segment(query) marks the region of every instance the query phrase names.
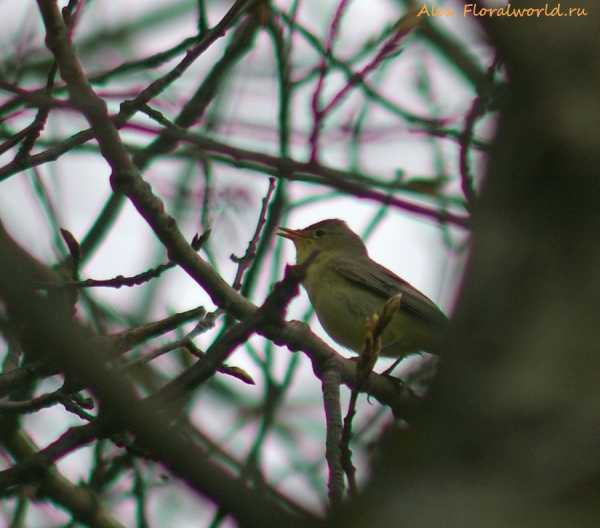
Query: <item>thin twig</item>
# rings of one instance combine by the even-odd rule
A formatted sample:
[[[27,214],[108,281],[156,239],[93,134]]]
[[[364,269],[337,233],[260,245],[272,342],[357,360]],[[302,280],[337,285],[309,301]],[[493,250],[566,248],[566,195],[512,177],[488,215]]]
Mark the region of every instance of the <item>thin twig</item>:
[[[367,333],[364,347],[358,358],[356,370],[356,383],[352,390],[347,412],[344,422],[340,451],[341,463],[348,480],[349,496],[355,499],[358,495],[358,489],[355,477],[356,469],[352,462],[352,452],[349,445],[352,438],[352,424],[356,411],[356,406],[359,393],[363,390],[381,351],[381,336],[400,308],[402,295],[398,294],[390,298],[380,310],[367,319]]]
[[[273,178],[269,178],[269,187],[266,195],[262,201],[262,206],[259,215],[255,232],[251,240],[245,253],[242,257],[237,257],[232,254],[230,258],[234,262],[238,263],[238,267],[232,287],[234,290],[239,291],[242,287],[242,279],[246,270],[249,268],[256,255],[256,250],[262,230],[266,222],[266,215],[271,196],[275,188],[276,179],[272,177]]]
[[[321,54],[321,59],[319,67],[319,75],[315,89],[313,93],[311,105],[313,116],[313,125],[309,140],[309,144],[311,148],[309,163],[317,163],[319,135],[325,113],[321,107],[320,100],[328,68],[327,64],[332,54],[334,42],[338,35],[341,20],[348,2],[348,0],[341,0],[337,8],[329,28],[329,31],[325,46],[325,53]]]
[[[71,281],[59,283],[38,283],[39,288],[54,289],[74,288],[72,289],[95,287],[105,287],[119,289],[122,287],[132,287],[144,284],[153,279],[160,277],[164,272],[177,266],[176,262],[171,260],[132,277],[126,277],[119,275],[111,279],[100,280],[94,279],[88,279],[80,281]],[[210,229],[201,235],[195,235],[192,241],[191,246],[195,251],[199,251],[207,240],[210,235]],[[78,260],[76,257],[73,262],[81,261],[81,255]],[[62,230],[63,235],[69,232]]]
[[[465,125],[460,138],[460,146],[459,159],[461,182],[461,187],[467,203],[467,208],[471,208],[477,197],[474,184],[474,178],[470,171],[470,166],[469,155],[476,122],[484,115],[492,102],[491,90],[493,86],[493,81],[495,73],[499,63],[499,57],[496,57],[488,69],[486,75],[478,89],[478,95],[474,100],[465,120]]]

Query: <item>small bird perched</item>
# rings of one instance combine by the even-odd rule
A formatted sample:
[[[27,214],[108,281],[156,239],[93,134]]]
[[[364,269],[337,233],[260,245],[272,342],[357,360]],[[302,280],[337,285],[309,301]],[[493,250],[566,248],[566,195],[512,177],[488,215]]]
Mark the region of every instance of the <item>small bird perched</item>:
[[[301,264],[315,252],[314,258],[307,268],[305,278],[302,283],[321,324],[329,336],[339,344],[359,354],[365,345],[367,318],[379,311],[391,297],[402,293],[400,308],[381,336],[381,356],[401,358],[413,353],[430,350],[436,340],[437,335],[448,322],[447,316],[430,299],[392,272],[369,258],[366,247],[358,235],[353,232],[344,221],[337,219],[323,220],[299,231],[281,227],[277,234],[292,241],[295,245],[297,264]]]

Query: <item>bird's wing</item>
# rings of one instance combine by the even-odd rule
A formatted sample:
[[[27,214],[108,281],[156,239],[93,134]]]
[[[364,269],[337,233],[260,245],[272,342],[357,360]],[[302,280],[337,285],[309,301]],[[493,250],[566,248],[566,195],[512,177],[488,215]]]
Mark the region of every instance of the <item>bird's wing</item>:
[[[369,259],[369,266],[357,266],[363,258],[341,256],[334,259],[331,264],[337,272],[346,279],[372,291],[386,300],[397,293],[402,293],[401,309],[411,313],[432,323],[440,325],[447,322],[447,316],[438,308],[436,304],[404,280],[399,277],[391,271]]]

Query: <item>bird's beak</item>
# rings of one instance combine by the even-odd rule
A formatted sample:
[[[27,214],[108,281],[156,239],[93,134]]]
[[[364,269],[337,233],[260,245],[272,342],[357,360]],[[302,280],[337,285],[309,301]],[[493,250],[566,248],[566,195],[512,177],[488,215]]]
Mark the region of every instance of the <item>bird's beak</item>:
[[[278,230],[277,235],[288,239],[294,241],[303,238],[308,238],[300,232],[300,230],[295,230],[283,227],[279,227]]]

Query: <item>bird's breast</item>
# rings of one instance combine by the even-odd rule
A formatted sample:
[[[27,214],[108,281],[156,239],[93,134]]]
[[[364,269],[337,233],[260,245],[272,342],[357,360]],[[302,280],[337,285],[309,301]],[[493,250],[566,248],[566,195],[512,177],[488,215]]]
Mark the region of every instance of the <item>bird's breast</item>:
[[[379,309],[383,302],[345,279],[332,270],[323,269],[320,273],[317,267],[317,274],[308,274],[304,283],[312,305],[321,324],[330,337],[343,346],[358,352],[364,347],[367,317]]]
[[[358,353],[363,350],[365,344],[367,319],[375,313],[381,310],[387,300],[367,288],[346,279],[335,271],[333,267],[326,265],[314,267],[311,265],[303,284],[309,296],[312,305],[322,326],[329,336],[339,344]],[[419,320],[402,309],[393,318],[381,337],[382,345],[381,354],[390,357],[401,357],[405,355],[427,349],[429,329],[418,321]]]

